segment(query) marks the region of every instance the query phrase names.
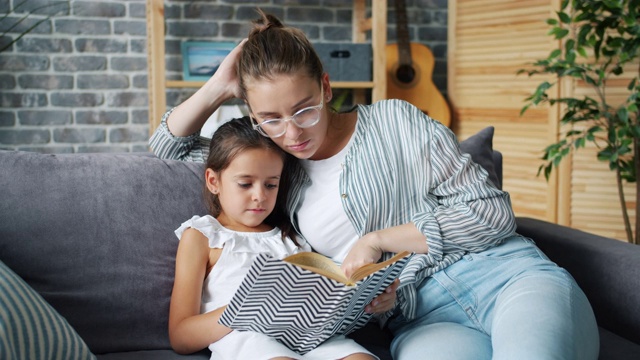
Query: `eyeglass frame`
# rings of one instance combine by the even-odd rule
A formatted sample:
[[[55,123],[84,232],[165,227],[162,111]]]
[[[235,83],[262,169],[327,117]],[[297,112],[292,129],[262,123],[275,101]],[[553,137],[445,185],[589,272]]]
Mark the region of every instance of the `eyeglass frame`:
[[[262,135],[266,137],[273,138],[277,138],[282,136],[286,133],[287,129],[287,122],[293,122],[296,127],[303,129],[309,128],[314,126],[318,124],[322,115],[321,112],[324,106],[324,96],[322,96],[320,104],[313,106],[306,107],[297,111],[293,115],[286,117],[273,119],[269,119],[265,120],[261,123],[258,122],[256,117],[251,114],[250,117],[256,123],[252,125],[253,129],[257,131]],[[318,110],[318,117],[312,124],[305,126],[301,126],[295,121],[295,117],[299,114],[303,112],[311,109]],[[283,130],[280,134],[272,136],[267,134],[267,133],[261,126],[262,124],[267,123],[274,121],[283,121],[285,125]],[[321,94],[324,93],[322,84],[321,86]]]

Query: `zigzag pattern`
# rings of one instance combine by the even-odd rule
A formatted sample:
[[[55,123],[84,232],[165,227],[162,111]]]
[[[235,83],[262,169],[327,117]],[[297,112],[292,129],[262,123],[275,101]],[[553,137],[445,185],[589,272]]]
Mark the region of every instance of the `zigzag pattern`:
[[[263,254],[257,257],[247,275],[221,317],[219,323],[235,330],[260,332],[275,338],[291,349],[301,354],[307,353],[332,336],[338,334],[347,334],[365,325],[372,316],[364,312],[364,307],[387,288],[401,272],[409,258],[405,258],[367,277],[354,286],[348,286],[315,273]]]

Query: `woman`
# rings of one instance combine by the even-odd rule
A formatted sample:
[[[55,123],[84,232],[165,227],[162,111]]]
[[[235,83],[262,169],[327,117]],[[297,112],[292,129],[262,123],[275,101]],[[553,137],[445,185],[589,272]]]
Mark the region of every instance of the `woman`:
[[[394,334],[391,352],[395,359],[565,359],[596,359],[598,354],[598,334],[594,316],[587,299],[568,273],[548,260],[531,241],[515,233],[515,222],[508,194],[497,189],[487,179],[487,172],[461,153],[456,139],[451,131],[406,102],[391,100],[357,106],[352,112],[336,113],[327,108],[332,95],[328,77],[308,40],[299,30],[283,26],[278,19],[264,14],[250,34],[228,57],[211,79],[189,99],[165,115],[161,125],[149,142],[158,156],[200,161],[206,156],[206,141],[198,138],[198,132],[210,114],[229,98],[238,97],[246,101],[256,130],[299,159],[287,206],[295,229],[319,252],[341,262],[346,272],[404,250],[417,253],[400,277],[396,308],[381,317]],[[390,296],[383,296],[368,309],[376,313],[389,309]]]

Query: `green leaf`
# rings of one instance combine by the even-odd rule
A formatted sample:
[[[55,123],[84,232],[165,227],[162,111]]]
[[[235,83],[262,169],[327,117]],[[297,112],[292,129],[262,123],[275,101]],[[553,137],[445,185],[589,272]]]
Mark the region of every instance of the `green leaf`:
[[[628,109],[624,107],[620,107],[617,112],[617,116],[619,120],[623,123],[628,124],[629,120],[629,116]]]
[[[572,52],[575,45],[575,40],[571,39],[570,39],[566,41],[565,46],[565,51],[570,52],[571,50]]]
[[[589,38],[587,37],[591,31],[592,27],[589,23],[585,23],[585,24],[581,26],[577,36],[577,41],[579,45],[583,45],[589,42]]]
[[[558,17],[559,19],[562,23],[567,24],[571,23],[571,17],[567,14],[563,12],[557,12]]]
[[[563,38],[569,34],[569,30],[558,27],[554,27],[548,34],[549,35],[553,35],[555,39],[559,39],[558,40]]]
[[[569,4],[569,0],[562,0],[560,8],[563,9],[567,8],[568,4]]]
[[[616,75],[621,75],[623,73],[623,69],[622,66],[618,65],[611,70],[611,72]]]
[[[577,48],[578,53],[583,57],[586,58],[588,58],[588,55],[584,47],[581,46]]]

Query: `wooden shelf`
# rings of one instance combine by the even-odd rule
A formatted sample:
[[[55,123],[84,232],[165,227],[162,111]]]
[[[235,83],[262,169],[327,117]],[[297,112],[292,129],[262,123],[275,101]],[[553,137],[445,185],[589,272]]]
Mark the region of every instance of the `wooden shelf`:
[[[166,110],[166,88],[200,88],[205,82],[198,81],[166,80],[165,56],[164,0],[146,0],[146,10],[148,61],[148,91],[150,132],[153,133],[160,123],[161,117]],[[387,0],[371,0],[371,17],[366,16],[367,0],[353,0],[353,15],[352,19],[353,33],[353,42],[360,43],[366,42],[366,33],[371,31],[371,42],[373,58],[372,69],[373,67],[372,81],[360,82],[331,82],[332,88],[353,89],[360,91],[370,89],[372,102],[384,99],[386,95],[386,54],[385,50],[387,38]]]
[[[373,81],[331,81],[331,88],[344,89],[373,89],[375,86]],[[196,81],[174,80],[166,80],[165,83],[166,88],[199,88],[205,84],[205,81]]]

